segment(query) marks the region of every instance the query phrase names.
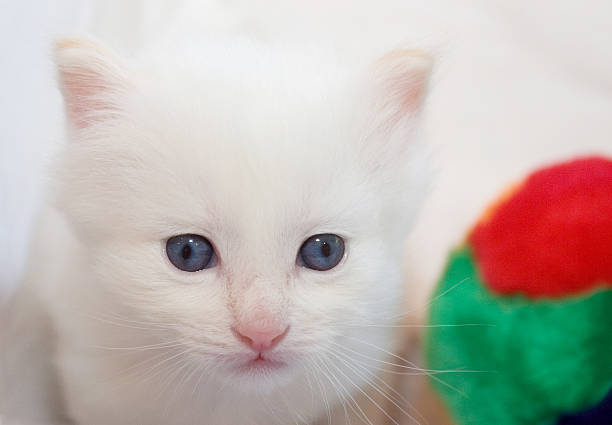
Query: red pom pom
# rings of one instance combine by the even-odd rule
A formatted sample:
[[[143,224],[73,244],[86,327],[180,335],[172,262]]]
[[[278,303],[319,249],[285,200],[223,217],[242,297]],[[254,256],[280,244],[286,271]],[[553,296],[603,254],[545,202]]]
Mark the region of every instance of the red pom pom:
[[[583,292],[600,285],[612,286],[612,161],[604,158],[590,157],[556,165],[534,173],[508,198],[500,203],[491,214],[476,226],[469,238],[484,281],[495,291],[506,294],[521,293],[531,297],[558,297]]]

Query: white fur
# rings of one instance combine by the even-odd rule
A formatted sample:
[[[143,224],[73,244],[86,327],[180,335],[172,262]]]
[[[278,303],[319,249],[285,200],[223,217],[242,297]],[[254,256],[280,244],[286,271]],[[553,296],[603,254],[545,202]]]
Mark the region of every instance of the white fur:
[[[14,329],[42,323],[49,329],[39,329],[41,341],[28,348],[16,343],[18,331],[10,339],[12,357],[6,369],[17,370],[24,359],[45,371],[30,379],[8,376],[21,397],[38,398],[39,410],[15,396],[3,411],[34,421],[58,422],[63,414],[80,425],[179,424],[249,425],[311,421],[318,417],[345,392],[353,393],[374,367],[372,359],[381,359],[393,345],[388,325],[400,314],[402,244],[424,195],[428,174],[417,123],[430,65],[427,58],[414,52],[396,51],[365,70],[343,65],[321,50],[295,52],[241,40],[207,43],[180,40],[172,45],[156,45],[130,61],[120,59],[97,44],[69,41],[59,45],[56,58],[69,119],[69,143],[59,161],[55,193],[42,224],[27,279],[20,289],[14,311],[27,318],[12,318]],[[288,335],[269,356],[287,365],[267,374],[238,371],[254,354],[232,334],[231,328],[260,309],[291,326]],[[180,272],[165,258],[165,239],[183,233],[198,233],[211,239],[220,260],[217,267],[194,273]],[[318,273],[295,264],[301,242],[317,233],[337,233],[346,240],[346,258],[333,270]],[[354,372],[343,363],[349,349],[363,354]],[[49,390],[57,399],[43,401]]]

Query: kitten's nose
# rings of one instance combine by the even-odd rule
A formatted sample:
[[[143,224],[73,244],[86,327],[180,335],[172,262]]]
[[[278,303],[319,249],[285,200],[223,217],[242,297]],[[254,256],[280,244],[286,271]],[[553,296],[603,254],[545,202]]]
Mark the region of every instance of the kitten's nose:
[[[255,351],[258,352],[269,350],[276,346],[287,335],[289,328],[288,324],[280,326],[276,324],[257,321],[250,321],[248,322],[240,323],[234,328],[234,332],[238,339]]]

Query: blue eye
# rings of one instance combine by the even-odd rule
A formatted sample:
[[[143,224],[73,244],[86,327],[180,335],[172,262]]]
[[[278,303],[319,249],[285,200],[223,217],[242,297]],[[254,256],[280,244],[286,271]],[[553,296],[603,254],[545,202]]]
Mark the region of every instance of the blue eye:
[[[216,263],[216,256],[213,247],[207,239],[201,236],[193,234],[185,234],[172,237],[166,242],[166,253],[171,263],[176,267],[181,270],[189,272],[195,272],[207,268],[213,267]]]
[[[309,237],[302,245],[298,254],[298,264],[308,268],[320,271],[330,270],[340,262],[344,255],[344,242],[342,238],[334,234],[320,234]]]

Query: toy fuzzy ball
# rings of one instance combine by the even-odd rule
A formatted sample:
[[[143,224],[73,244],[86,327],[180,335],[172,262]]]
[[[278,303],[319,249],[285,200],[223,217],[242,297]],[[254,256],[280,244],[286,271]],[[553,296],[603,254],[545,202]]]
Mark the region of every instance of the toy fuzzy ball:
[[[431,303],[428,332],[426,338],[426,356],[432,384],[459,425],[612,425],[612,160],[600,157],[589,157],[555,165],[535,172],[489,209],[469,234],[464,244],[453,252]]]

